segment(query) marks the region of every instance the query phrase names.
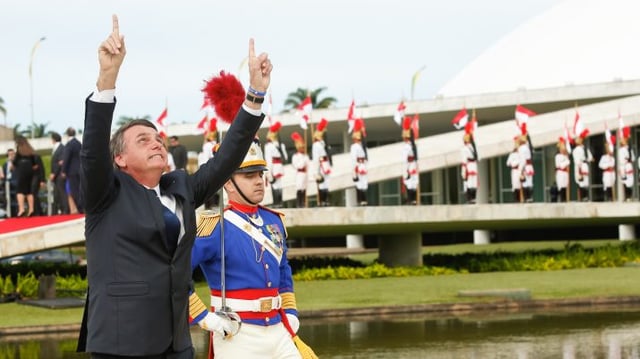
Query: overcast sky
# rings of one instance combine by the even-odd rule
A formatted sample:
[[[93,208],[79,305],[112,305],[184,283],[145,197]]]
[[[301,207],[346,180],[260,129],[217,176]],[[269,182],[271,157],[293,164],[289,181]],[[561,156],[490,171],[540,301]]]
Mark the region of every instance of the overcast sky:
[[[560,0],[401,0],[391,1],[369,0],[341,0],[307,1],[297,0],[189,1],[113,0],[109,1],[49,0],[5,0],[0,12],[0,95],[4,100],[8,115],[3,124],[25,128],[31,123],[31,89],[33,93],[33,116],[36,123],[49,123],[48,129],[62,132],[68,126],[82,128],[85,97],[93,90],[97,76],[97,46],[111,32],[111,13],[119,14],[121,34],[125,36],[128,52],[118,80],[116,116],[150,116],[155,119],[168,103],[168,123],[197,122],[204,115],[200,111],[202,82],[223,69],[237,74],[248,49],[248,38],[255,37],[256,51],[269,53],[274,65],[271,88],[275,114],[282,110],[287,94],[299,87],[310,88],[327,87],[324,95],[338,98],[337,107],[347,108],[353,97],[358,105],[397,102],[411,97],[411,76],[423,66],[427,66],[416,83],[414,99],[433,98],[444,84],[484,50],[530,18],[545,11]],[[35,51],[31,81],[28,72],[33,45],[43,36],[47,38]],[[246,66],[238,75],[246,86],[248,77]]]

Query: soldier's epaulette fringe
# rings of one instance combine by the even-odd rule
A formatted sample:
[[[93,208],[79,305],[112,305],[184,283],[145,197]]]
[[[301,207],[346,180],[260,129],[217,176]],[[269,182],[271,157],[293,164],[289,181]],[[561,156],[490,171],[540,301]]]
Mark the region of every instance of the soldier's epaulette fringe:
[[[196,236],[201,237],[210,236],[215,228],[220,219],[220,214],[216,212],[211,211],[203,211],[198,213],[197,222],[197,227]]]

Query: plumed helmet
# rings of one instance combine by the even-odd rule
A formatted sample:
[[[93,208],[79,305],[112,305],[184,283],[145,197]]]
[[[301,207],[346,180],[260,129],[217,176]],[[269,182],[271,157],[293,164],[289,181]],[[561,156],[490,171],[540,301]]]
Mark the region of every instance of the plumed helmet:
[[[297,149],[304,148],[305,144],[305,143],[302,137],[299,133],[295,132],[294,131],[291,135],[291,137],[294,142],[294,144]]]
[[[278,121],[271,125],[267,134],[267,139],[272,140],[270,141],[275,141],[277,138],[278,131],[280,130],[282,126],[281,122]]]
[[[322,139],[325,131],[329,121],[324,118],[323,117],[319,123],[318,123],[316,127],[316,131],[314,133],[314,137],[315,139],[320,140]]]
[[[242,163],[234,173],[244,173],[262,171],[267,171],[267,164],[265,160],[258,140],[254,139]]]
[[[412,121],[411,117],[407,116],[403,118],[402,125],[402,134],[401,132],[402,138],[410,138],[411,136],[411,121]]]

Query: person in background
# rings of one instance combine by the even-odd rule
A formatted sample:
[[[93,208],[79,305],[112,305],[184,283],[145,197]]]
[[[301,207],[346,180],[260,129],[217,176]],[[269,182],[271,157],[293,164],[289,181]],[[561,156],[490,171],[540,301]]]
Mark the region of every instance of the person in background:
[[[12,161],[12,165],[14,169],[13,174],[17,179],[16,199],[18,203],[18,210],[17,217],[29,216],[33,216],[35,210],[33,188],[33,180],[39,169],[35,156],[35,151],[27,139],[21,135],[15,138],[16,150],[16,155]],[[25,211],[25,199],[27,204],[27,211]]]
[[[510,174],[513,197],[513,202],[520,203],[524,202],[524,197],[522,191],[521,173],[519,168],[520,164],[520,155],[518,151],[520,134],[514,137],[514,147],[507,158],[506,162],[506,166],[510,168]]]
[[[273,201],[272,208],[280,208],[283,206],[282,183],[282,178],[284,175],[284,164],[288,159],[286,149],[284,145],[279,139],[279,131],[282,125],[280,122],[276,122],[272,125],[271,125],[267,134],[267,140],[264,146],[264,154],[268,169],[265,180],[266,181],[266,185],[271,187]]]
[[[615,159],[613,155],[613,143],[609,141],[606,141],[604,146],[605,150],[600,159],[599,163],[599,167],[602,171],[602,178],[604,201],[607,202],[614,200],[613,193],[613,187],[615,184],[616,173],[615,166]],[[611,140],[615,140],[615,136],[614,138]]]
[[[51,158],[51,172],[49,178],[52,184],[53,192],[52,215],[62,214],[69,214],[69,205],[65,189],[65,179],[61,176],[64,150],[64,146],[61,141],[61,136],[56,132],[52,132],[51,137],[53,148]]]
[[[296,150],[291,159],[291,163],[296,172],[295,177],[296,199],[296,208],[302,208],[306,207],[306,192],[308,180],[308,169],[310,161],[308,154],[306,152],[306,146],[304,140],[300,134],[294,131],[291,136],[295,146]]]
[[[170,146],[169,147],[169,151],[173,158],[175,165],[175,169],[186,170],[186,166],[188,161],[187,151],[185,146],[180,143],[178,136],[170,136],[169,139]]]
[[[518,153],[520,157],[520,163],[518,168],[520,172],[520,179],[522,183],[523,201],[528,203],[533,201],[532,197],[534,185],[533,180],[534,172],[534,168],[532,164],[532,148],[528,139],[528,134],[526,130],[526,126],[523,125],[521,137],[519,135],[519,140]]]
[[[314,141],[312,147],[312,156],[313,166],[315,170],[315,176],[318,192],[318,198],[317,205],[324,207],[329,206],[329,180],[332,169],[331,155],[325,142],[324,135],[328,124],[327,120],[323,118],[317,125],[314,134]]]
[[[574,168],[574,173],[575,181],[578,186],[578,200],[583,201],[589,201],[590,170],[590,163],[593,162],[593,156],[590,150],[586,149],[585,150],[584,141],[588,135],[589,131],[585,129],[575,140],[576,146],[573,150],[572,153]]]
[[[404,164],[402,180],[407,192],[407,199],[406,203],[412,205],[417,205],[417,191],[419,183],[419,177],[417,163],[417,151],[411,130],[411,117],[408,116],[403,119],[401,136],[403,140],[402,153],[403,162]]]
[[[557,202],[568,202],[568,194],[567,190],[569,185],[569,172],[571,163],[568,152],[566,141],[564,137],[560,137],[557,145],[558,151],[555,156],[554,160],[555,164],[555,180],[558,192],[557,197]]]
[[[98,46],[99,74],[95,91],[84,101],[86,106],[82,152],[82,186],[86,207],[85,226],[88,291],[78,345],[78,351],[91,353],[91,358],[156,358],[193,359],[194,353],[188,324],[189,292],[191,281],[191,251],[196,231],[195,209],[220,188],[241,163],[264,117],[261,108],[264,97],[247,95],[244,101],[239,95],[220,100],[220,105],[237,108],[233,122],[217,155],[191,175],[178,170],[164,174],[167,163],[167,149],[153,122],[141,119],[132,121],[122,126],[111,136],[115,99],[116,82],[126,51],[124,39],[120,34],[117,15],[112,16],[112,33]],[[267,92],[272,66],[266,53],[256,56],[253,39],[249,41],[248,65],[250,90],[262,93]],[[236,98],[238,103],[226,103]]]
[[[209,159],[213,158],[214,154],[217,149],[218,140],[217,121],[216,117],[209,120],[209,125],[204,137],[203,141],[202,150],[198,155],[198,168],[205,164]],[[219,194],[217,191],[214,195],[206,199],[204,203],[204,208],[207,210],[213,210],[219,206]]]
[[[629,145],[630,131],[630,127],[624,127],[621,131],[620,142],[618,150],[618,169],[620,177],[623,184],[624,192],[621,196],[624,201],[629,201],[632,199],[634,182],[635,181],[633,165],[635,161],[635,157]]]
[[[368,187],[367,170],[367,164],[368,158],[365,145],[363,143],[364,123],[362,119],[358,118],[354,120],[354,127],[352,133],[352,143],[350,149],[350,154],[352,166],[352,177],[356,188],[357,202],[359,206],[364,206],[368,205],[367,194]]]
[[[80,142],[76,137],[76,132],[74,128],[70,127],[65,132],[69,139],[68,140],[64,147],[64,151],[62,167],[62,176],[66,179],[66,183],[68,191],[70,213],[84,213],[83,198],[82,200],[80,189],[80,153],[82,146]]]
[[[476,199],[478,180],[477,154],[473,140],[473,131],[468,131],[466,127],[463,137],[462,159],[461,174],[463,182],[463,185],[466,196],[467,203],[472,204],[476,204]]]
[[[39,216],[46,215],[46,209],[43,208],[42,203],[40,199],[40,190],[46,188],[46,178],[45,173],[44,164],[40,155],[34,152],[34,158],[36,165],[36,169],[33,176],[32,181],[32,191],[34,198],[34,209],[33,216]]]
[[[18,212],[17,207],[16,191],[17,187],[17,177],[14,172],[13,161],[16,155],[16,153],[14,149],[11,148],[7,150],[7,158],[5,162],[2,166],[2,171],[4,175],[3,187],[6,191],[6,181],[10,182],[9,183],[10,201],[10,213],[7,214],[12,217],[16,216]]]
[[[265,187],[264,172],[268,170],[259,145],[256,140],[247,153],[244,161],[224,185],[229,201],[222,218],[219,213],[201,215],[191,257],[192,271],[199,267],[205,275],[211,294],[210,310],[193,291],[190,298],[190,321],[211,332],[210,349],[216,359],[235,358],[301,358],[293,339],[300,325],[296,304],[291,267],[288,262],[286,240],[287,236],[283,214],[260,205],[264,197]],[[224,297],[226,310],[221,310]]]

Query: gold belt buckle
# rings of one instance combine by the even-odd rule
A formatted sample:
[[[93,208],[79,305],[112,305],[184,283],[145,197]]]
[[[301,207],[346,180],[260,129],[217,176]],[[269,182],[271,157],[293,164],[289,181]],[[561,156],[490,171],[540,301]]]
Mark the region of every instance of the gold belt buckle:
[[[266,299],[264,299],[260,300],[260,312],[270,312],[272,309],[272,299],[270,298]]]

